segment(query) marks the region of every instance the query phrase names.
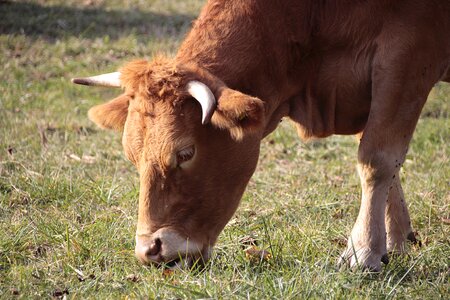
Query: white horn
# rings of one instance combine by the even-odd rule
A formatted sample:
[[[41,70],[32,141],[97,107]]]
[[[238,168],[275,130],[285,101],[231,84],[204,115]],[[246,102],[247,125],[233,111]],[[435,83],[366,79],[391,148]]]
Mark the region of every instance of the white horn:
[[[121,76],[120,72],[115,72],[111,73],[103,74],[99,75],[90,77],[82,78],[75,78],[71,79],[72,83],[91,86],[117,87],[121,87],[120,74]]]
[[[191,96],[197,100],[201,104],[202,110],[202,124],[207,124],[210,120],[215,110],[216,106],[216,101],[215,97],[209,87],[201,82],[197,81],[190,81],[187,85],[187,90]]]

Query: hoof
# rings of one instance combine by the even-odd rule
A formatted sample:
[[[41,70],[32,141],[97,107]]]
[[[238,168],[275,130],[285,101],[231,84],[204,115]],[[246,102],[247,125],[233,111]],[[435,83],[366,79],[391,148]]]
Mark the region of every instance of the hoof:
[[[387,254],[380,254],[370,250],[371,249],[364,248],[356,250],[354,248],[350,248],[343,252],[338,261],[338,267],[349,267],[352,269],[359,269],[366,270],[372,272],[381,272],[381,261],[385,264],[389,264],[389,259]]]
[[[416,238],[416,234],[414,232],[410,232],[407,236],[407,240],[409,240],[414,245],[418,245],[416,246],[422,247],[422,245],[421,241]]]

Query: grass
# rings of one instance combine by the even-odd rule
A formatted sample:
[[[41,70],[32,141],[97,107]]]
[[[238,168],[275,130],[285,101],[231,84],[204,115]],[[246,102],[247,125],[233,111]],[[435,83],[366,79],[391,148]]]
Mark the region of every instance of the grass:
[[[137,57],[151,57],[157,52],[174,53],[204,1],[122,0],[42,1],[0,1],[0,161],[0,298],[142,298],[278,298],[311,298],[370,299],[374,298],[425,299],[449,298],[450,292],[450,227],[440,220],[449,217],[449,143],[450,138],[449,109],[450,85],[441,83],[433,90],[418,125],[402,174],[413,223],[423,243],[422,248],[411,247],[408,255],[392,259],[380,274],[369,275],[335,268],[335,263],[358,212],[360,189],[355,167],[357,145],[352,137],[336,137],[304,144],[298,138],[287,121],[263,142],[259,166],[248,187],[239,209],[220,237],[212,259],[204,270],[163,275],[161,270],[139,265],[134,257],[134,234],[137,215],[138,180],[136,171],[123,157],[119,135],[99,130],[87,120],[86,112],[92,105],[111,99],[117,92],[99,88],[82,88],[69,84],[70,77],[113,71],[124,62]],[[272,253],[272,259],[265,262],[250,262],[242,250],[238,240],[251,234]]]

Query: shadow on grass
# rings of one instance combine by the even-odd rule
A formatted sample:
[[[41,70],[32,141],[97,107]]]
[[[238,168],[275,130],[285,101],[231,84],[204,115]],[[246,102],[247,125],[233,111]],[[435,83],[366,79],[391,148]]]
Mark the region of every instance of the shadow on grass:
[[[195,17],[191,15],[177,14],[168,15],[136,10],[107,10],[100,8],[94,8],[66,6],[43,6],[35,3],[21,2],[0,1],[0,34],[13,35],[25,35],[32,38],[42,38],[51,42],[72,36],[79,38],[92,39],[107,36],[112,40],[135,33],[139,38],[148,39],[152,38],[157,39],[172,37],[178,37],[186,31]]]

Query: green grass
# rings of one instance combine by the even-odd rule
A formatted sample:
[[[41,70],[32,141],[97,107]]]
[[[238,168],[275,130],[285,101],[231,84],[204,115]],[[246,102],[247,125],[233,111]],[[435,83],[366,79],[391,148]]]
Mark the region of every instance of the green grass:
[[[335,268],[335,263],[358,212],[360,190],[355,168],[357,146],[353,137],[337,137],[306,143],[301,142],[287,121],[263,142],[259,166],[248,187],[238,211],[220,236],[211,261],[203,271],[181,271],[165,277],[160,269],[139,265],[134,257],[134,234],[137,215],[138,177],[134,167],[123,157],[119,134],[98,130],[86,117],[89,107],[113,97],[118,92],[99,88],[84,88],[70,85],[69,77],[113,71],[124,62],[137,57],[151,58],[157,52],[173,53],[204,2],[200,0],[178,1],[149,0],[77,1],[26,1],[0,2],[0,175],[0,298],[39,298],[43,297],[104,298],[144,297],[153,298],[256,298],[296,299],[308,298],[390,298],[437,299],[450,297],[450,227],[440,220],[449,217],[450,206],[449,180],[450,176],[448,143],[450,139],[449,110],[450,84],[440,84],[433,90],[417,128],[402,174],[414,226],[424,244],[422,248],[411,247],[408,255],[392,259],[380,274],[369,275]],[[257,236],[261,246],[269,248],[273,259],[262,263],[249,262],[239,244],[239,239],[249,235]],[[74,157],[88,156],[79,161]]]

